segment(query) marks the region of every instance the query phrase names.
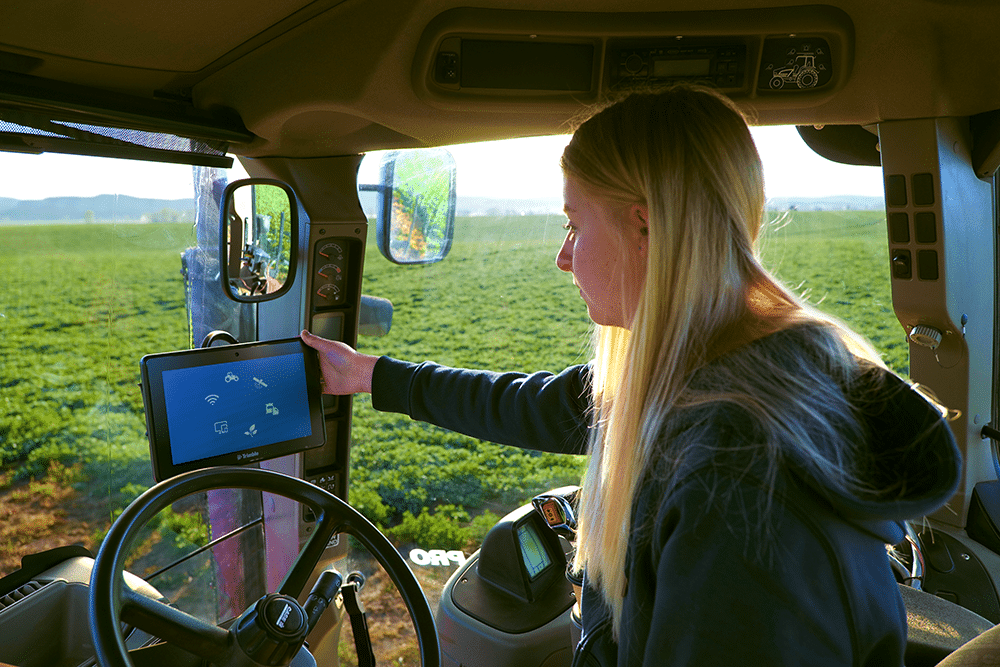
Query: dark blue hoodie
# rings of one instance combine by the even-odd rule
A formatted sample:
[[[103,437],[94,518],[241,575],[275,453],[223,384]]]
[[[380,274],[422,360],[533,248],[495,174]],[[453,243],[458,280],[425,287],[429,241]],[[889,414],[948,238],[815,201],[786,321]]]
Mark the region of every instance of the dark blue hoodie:
[[[841,435],[818,444],[833,451],[847,438],[858,440],[856,475],[871,491],[848,491],[836,488],[793,446],[787,447],[774,476],[770,475],[760,446],[763,436],[751,412],[732,401],[674,411],[659,439],[664,451],[685,451],[684,460],[655,454],[639,485],[633,506],[621,635],[613,641],[609,613],[600,594],[587,585],[583,598],[583,635],[573,661],[579,665],[902,665],[906,639],[906,614],[885,549],[903,540],[903,521],[932,513],[952,496],[960,476],[960,457],[951,432],[938,410],[904,382],[879,368],[862,371],[847,387],[833,377],[815,389],[809,409],[841,413],[840,401],[850,405],[857,418]],[[482,439],[549,452],[582,453],[585,447],[590,400],[588,367],[574,366],[560,373],[506,374],[446,368],[429,363],[414,365],[383,357],[375,367],[372,405]],[[780,355],[792,374],[804,364],[824,365],[795,328],[757,340],[712,362],[692,375],[688,390],[710,389],[729,373],[745,367],[746,353]],[[782,379],[760,376],[762,389]]]

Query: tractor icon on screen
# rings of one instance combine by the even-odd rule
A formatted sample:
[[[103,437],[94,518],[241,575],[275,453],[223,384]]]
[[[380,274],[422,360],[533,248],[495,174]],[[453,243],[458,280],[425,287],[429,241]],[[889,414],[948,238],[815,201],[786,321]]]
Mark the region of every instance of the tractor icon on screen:
[[[787,84],[794,84],[800,89],[812,88],[818,86],[820,69],[816,67],[814,54],[797,54],[794,59],[783,66],[772,71],[772,77],[769,84],[770,88],[776,90],[783,88]]]

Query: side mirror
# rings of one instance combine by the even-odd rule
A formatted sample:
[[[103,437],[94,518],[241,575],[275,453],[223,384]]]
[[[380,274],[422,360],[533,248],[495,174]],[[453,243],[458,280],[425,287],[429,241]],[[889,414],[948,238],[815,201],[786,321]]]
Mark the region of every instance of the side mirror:
[[[376,231],[378,247],[383,256],[396,264],[425,264],[441,261],[448,254],[453,240],[456,199],[456,166],[451,154],[444,148],[392,151],[384,156],[380,166],[380,185],[375,187],[379,192]]]
[[[261,302],[277,298],[289,290],[294,282],[298,243],[298,217],[295,195],[289,186],[279,181],[267,179],[244,179],[231,182],[224,191],[221,220],[220,247],[221,277],[224,292],[232,299],[239,302]]]

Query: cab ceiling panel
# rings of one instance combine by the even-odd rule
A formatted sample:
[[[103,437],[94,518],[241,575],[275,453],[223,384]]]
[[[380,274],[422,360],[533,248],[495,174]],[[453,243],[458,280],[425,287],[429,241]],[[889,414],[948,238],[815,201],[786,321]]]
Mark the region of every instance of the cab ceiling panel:
[[[259,139],[243,149],[248,156],[280,155],[298,157],[345,154],[380,148],[444,144],[569,131],[568,120],[623,79],[617,62],[626,50],[648,59],[653,49],[676,45],[713,50],[709,57],[692,52],[687,62],[659,63],[678,77],[691,62],[712,69],[712,75],[692,77],[700,83],[718,84],[716,56],[737,67],[723,88],[731,95],[785,106],[790,96],[800,108],[826,103],[848,81],[852,68],[854,29],[850,17],[839,8],[823,6],[739,10],[652,12],[545,11],[520,9],[452,8],[429,15],[437,3],[415,3],[402,7],[389,0],[346,2],[225,67],[194,89],[200,104],[235,108]],[[792,35],[808,47],[820,45],[814,80],[776,92],[758,72],[766,59],[772,36]],[[460,70],[455,81],[447,79],[448,57],[454,58]],[[784,64],[788,45],[783,45],[778,64]],[[331,33],[348,37],[342,41],[328,39]]]
[[[47,55],[122,67],[181,72],[196,72],[308,4],[311,0],[276,0],[248,5],[197,0],[172,0],[168,2],[139,2],[120,0],[96,2],[72,0],[35,0],[19,5],[5,2],[0,29],[0,45],[32,52],[43,57]]]
[[[198,104],[235,107],[259,140],[246,147],[246,155],[325,156],[391,147],[433,145],[567,131],[582,106],[601,97],[620,75],[611,63],[629,48],[646,57],[673,38],[715,40],[705,47],[721,47],[726,40],[745,50],[744,78],[724,87],[760,124],[873,124],[887,119],[974,114],[1000,107],[1000,88],[988,84],[1000,69],[1000,50],[976,47],[976,56],[959,57],[972,44],[991,44],[993,27],[1000,23],[1000,4],[967,0],[960,2],[838,0],[828,5],[771,6],[735,0],[504,0],[493,7],[455,7],[452,1],[348,0],[235,61],[194,89]],[[770,89],[771,71],[786,64],[764,57],[769,41],[822,36],[832,48],[823,85],[805,90],[816,74],[799,75],[812,67],[808,59],[792,60]],[[461,67],[483,55],[482,46],[497,55],[497,63],[456,82],[439,74],[448,67],[447,57],[457,57]],[[566,68],[550,58],[575,58],[573,84],[556,91],[547,76]],[[497,43],[505,41],[548,45],[513,53]],[[517,67],[527,75],[521,84],[509,81]],[[677,64],[658,63],[669,72]]]

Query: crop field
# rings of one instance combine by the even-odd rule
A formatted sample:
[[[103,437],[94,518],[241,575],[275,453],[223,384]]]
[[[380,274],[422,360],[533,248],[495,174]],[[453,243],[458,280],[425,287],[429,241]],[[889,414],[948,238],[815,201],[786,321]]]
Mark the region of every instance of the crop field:
[[[195,240],[186,224],[48,224],[0,226],[0,265],[9,276],[0,307],[0,575],[18,566],[15,556],[55,529],[53,522],[20,520],[21,496],[3,496],[4,488],[56,479],[47,494],[76,492],[75,507],[94,507],[81,533],[70,536],[94,548],[114,513],[151,482],[137,364],[143,354],[188,347],[188,328],[179,254]],[[391,299],[396,310],[388,336],[358,341],[361,351],[412,360],[500,370],[557,370],[587,360],[590,321],[570,277],[555,269],[554,258],[563,236],[561,215],[462,219],[456,222],[456,241],[448,258],[438,265],[402,267],[384,261],[371,242],[365,265],[364,293]],[[354,403],[351,500],[401,544],[420,543],[443,549],[470,548],[498,516],[544,489],[579,482],[580,458],[536,453],[472,440],[397,415],[376,413],[365,395]],[[767,266],[818,307],[845,320],[869,338],[898,373],[907,374],[906,339],[891,310],[883,213],[870,212],[792,212],[772,223],[763,245]],[[178,535],[198,527],[179,526]]]

